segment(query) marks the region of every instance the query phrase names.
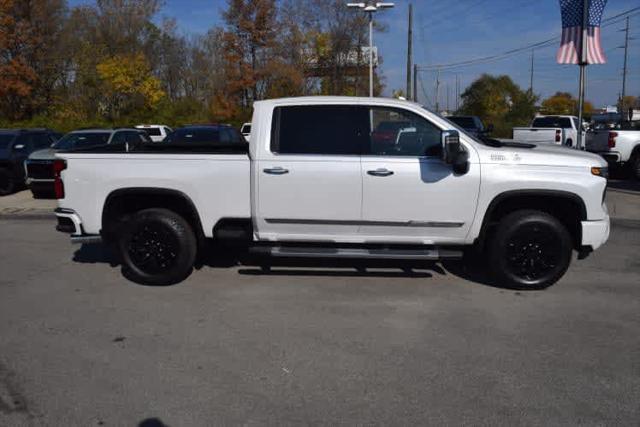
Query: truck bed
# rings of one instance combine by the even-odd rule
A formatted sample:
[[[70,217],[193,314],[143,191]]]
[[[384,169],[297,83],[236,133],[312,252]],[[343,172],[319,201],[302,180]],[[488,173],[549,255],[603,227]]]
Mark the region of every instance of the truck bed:
[[[214,225],[222,218],[250,218],[250,161],[245,149],[234,147],[163,147],[159,144],[149,145],[143,149],[126,152],[121,148],[103,146],[87,150],[56,154],[67,161],[67,168],[61,173],[65,186],[65,198],[59,201],[59,208],[73,209],[81,219],[83,231],[88,234],[99,234],[102,227],[102,210],[109,195],[116,191],[147,189],[171,190],[186,196],[196,208],[206,237],[212,237]]]

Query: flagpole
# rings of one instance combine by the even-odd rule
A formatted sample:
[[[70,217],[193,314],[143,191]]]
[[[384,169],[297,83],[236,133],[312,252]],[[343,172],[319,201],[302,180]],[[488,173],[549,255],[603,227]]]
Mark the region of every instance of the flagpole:
[[[580,68],[579,97],[579,106],[578,119],[579,125],[577,139],[577,149],[584,150],[585,142],[583,139],[583,122],[585,97],[586,77],[586,69],[588,62],[588,43],[587,45],[588,31],[589,5],[589,0],[584,0],[583,3],[582,30],[582,35],[579,64]]]

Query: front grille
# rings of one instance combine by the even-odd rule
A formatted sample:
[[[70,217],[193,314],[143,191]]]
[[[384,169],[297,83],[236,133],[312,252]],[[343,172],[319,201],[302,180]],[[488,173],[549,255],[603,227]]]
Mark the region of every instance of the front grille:
[[[54,179],[53,164],[53,160],[41,161],[29,160],[26,165],[28,178],[33,179]]]

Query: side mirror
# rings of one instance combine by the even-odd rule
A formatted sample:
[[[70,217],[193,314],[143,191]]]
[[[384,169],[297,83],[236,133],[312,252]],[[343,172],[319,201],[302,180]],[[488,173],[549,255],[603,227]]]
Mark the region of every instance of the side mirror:
[[[454,130],[449,131],[444,131],[442,134],[442,160],[453,167],[453,172],[460,175],[468,173],[469,168],[469,153],[464,148],[460,142],[459,132]]]

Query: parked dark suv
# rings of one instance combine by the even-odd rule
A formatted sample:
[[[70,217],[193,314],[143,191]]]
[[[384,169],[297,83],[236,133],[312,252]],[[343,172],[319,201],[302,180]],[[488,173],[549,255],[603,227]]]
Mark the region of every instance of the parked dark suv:
[[[23,163],[33,151],[43,149],[51,146],[61,135],[53,131],[46,129],[6,129],[0,131],[0,196],[11,194],[17,189],[24,185],[25,177],[25,171]]]

